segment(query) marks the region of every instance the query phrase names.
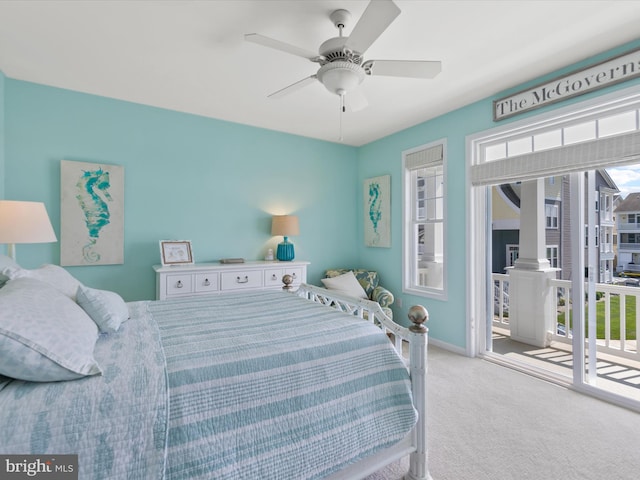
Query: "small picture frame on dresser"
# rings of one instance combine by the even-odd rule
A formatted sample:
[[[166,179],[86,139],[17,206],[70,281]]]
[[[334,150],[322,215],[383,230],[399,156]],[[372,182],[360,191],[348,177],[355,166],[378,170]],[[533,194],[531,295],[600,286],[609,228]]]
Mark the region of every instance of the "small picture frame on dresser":
[[[160,240],[160,246],[161,260],[162,266],[183,265],[189,265],[194,264],[192,250],[191,241],[183,240]]]

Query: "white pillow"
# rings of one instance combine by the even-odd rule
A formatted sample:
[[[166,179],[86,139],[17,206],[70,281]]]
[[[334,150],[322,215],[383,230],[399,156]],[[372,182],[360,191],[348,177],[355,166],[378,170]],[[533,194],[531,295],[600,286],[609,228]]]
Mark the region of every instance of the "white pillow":
[[[66,295],[73,300],[76,301],[77,290],[81,283],[62,267],[56,265],[46,264],[36,269],[30,270],[28,269],[8,267],[1,272],[10,279],[25,278],[33,278],[47,283]]]
[[[321,280],[326,289],[337,291],[341,293],[352,297],[368,299],[366,293],[356,278],[353,272],[351,271],[336,277],[320,279]]]
[[[10,279],[2,273],[5,268],[20,269],[22,268],[19,265],[9,257],[5,255],[0,254],[0,286]]]
[[[117,332],[122,322],[128,320],[129,316],[128,308],[121,296],[114,292],[105,290],[94,289],[81,285],[77,291],[77,302],[99,327],[100,332],[107,333],[112,333]]]
[[[23,380],[42,382],[68,380],[101,373],[100,368],[92,355],[98,335],[98,329],[96,325],[83,309],[66,296],[45,282],[30,278],[19,278],[8,281],[0,291],[0,375]]]

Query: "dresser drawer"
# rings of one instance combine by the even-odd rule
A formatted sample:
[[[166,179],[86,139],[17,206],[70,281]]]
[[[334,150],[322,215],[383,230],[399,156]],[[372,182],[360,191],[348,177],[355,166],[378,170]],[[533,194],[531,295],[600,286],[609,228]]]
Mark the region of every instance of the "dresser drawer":
[[[282,287],[283,285],[282,281],[283,273],[282,269],[271,269],[265,270],[264,275],[264,286],[268,288],[278,287]]]
[[[213,292],[218,290],[218,272],[207,272],[205,273],[199,273],[195,275],[195,281],[194,290],[196,293]]]
[[[271,269],[265,270],[264,281],[264,286],[267,288],[281,288],[285,285],[282,280],[284,275],[288,274],[293,277],[293,286],[299,286],[303,281],[303,269],[295,267],[286,267],[284,268]]]
[[[307,280],[303,280],[303,269],[295,267],[284,267],[282,274],[283,276],[287,274],[291,275],[293,277],[293,281],[292,286],[299,286],[302,282]]]
[[[241,270],[243,271],[221,272],[221,290],[223,291],[249,289],[253,289],[262,287],[262,270]]]
[[[172,275],[167,275],[166,280],[166,292],[167,296],[176,295],[185,295],[193,293],[192,282],[192,276],[189,274],[174,274]]]

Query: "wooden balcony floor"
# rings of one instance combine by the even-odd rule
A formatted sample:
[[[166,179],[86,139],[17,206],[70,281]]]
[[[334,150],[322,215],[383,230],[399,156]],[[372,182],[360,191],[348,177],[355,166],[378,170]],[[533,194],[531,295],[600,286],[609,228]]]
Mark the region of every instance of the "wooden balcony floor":
[[[493,352],[516,362],[554,373],[567,378],[569,383],[572,379],[573,358],[571,345],[553,341],[549,348],[537,347],[511,340],[508,330],[493,327]],[[640,401],[640,362],[599,352],[597,358],[597,387],[621,395]]]

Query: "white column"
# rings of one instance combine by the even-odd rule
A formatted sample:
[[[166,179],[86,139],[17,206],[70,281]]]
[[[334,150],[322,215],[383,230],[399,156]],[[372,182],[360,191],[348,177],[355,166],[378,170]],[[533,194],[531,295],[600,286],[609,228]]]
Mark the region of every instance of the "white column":
[[[546,253],[545,230],[546,226],[545,209],[545,188],[544,179],[523,182],[521,186],[519,257],[516,261],[513,268],[509,270],[509,309],[510,335],[513,340],[543,348],[550,344],[552,330],[554,325],[555,303],[548,280],[555,278],[557,269],[551,268]]]
[[[544,178],[530,181],[522,182],[521,187],[520,218],[519,253],[519,257],[515,263],[515,268],[531,270],[549,269],[550,265],[546,255],[545,229],[546,225],[545,206],[545,193]]]

